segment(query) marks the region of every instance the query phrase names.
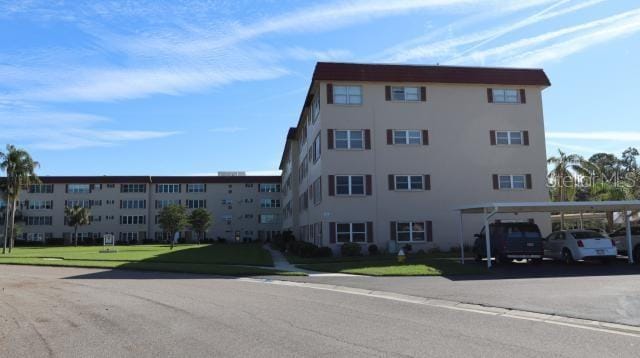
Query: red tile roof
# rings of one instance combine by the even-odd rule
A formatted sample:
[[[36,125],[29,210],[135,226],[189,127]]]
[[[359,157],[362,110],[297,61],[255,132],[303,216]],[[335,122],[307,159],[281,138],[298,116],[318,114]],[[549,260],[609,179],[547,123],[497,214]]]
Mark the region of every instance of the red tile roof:
[[[481,67],[438,66],[415,65],[378,64],[335,63],[320,62],[316,64],[313,76],[313,81],[323,80],[328,81],[360,81],[383,82],[410,82],[433,83],[478,84],[550,86],[550,81],[542,69],[499,68]]]

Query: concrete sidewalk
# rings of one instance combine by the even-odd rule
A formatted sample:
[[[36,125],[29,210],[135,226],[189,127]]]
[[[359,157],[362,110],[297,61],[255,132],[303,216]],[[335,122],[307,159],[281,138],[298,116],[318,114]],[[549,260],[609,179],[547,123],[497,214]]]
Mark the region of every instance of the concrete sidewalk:
[[[290,271],[301,272],[305,273],[310,277],[366,277],[368,276],[357,275],[338,273],[326,273],[314,271],[307,270],[300,268],[296,267],[295,265],[290,263],[287,259],[280,251],[272,249],[268,243],[262,247],[266,250],[269,251],[272,257],[274,264],[274,268],[278,270],[286,271]]]

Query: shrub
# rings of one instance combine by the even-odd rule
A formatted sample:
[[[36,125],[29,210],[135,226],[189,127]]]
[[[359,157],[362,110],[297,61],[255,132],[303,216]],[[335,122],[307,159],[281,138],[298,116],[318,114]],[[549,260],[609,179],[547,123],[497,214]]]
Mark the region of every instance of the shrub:
[[[406,244],[401,248],[403,249],[405,253],[410,253],[412,250],[412,245],[410,244]]]
[[[429,253],[432,254],[437,254],[442,253],[441,249],[437,246],[435,247],[434,247],[428,250]]]
[[[416,254],[419,255],[426,255],[426,253],[424,249],[419,249],[421,250],[418,250]]]
[[[333,255],[333,251],[328,247],[318,247],[315,253],[315,257],[332,257]]]
[[[288,244],[287,251],[293,254],[303,258],[309,258],[316,257],[317,252],[318,248],[315,244],[309,242],[297,241],[293,241]]]
[[[359,256],[361,253],[361,248],[360,244],[354,243],[346,243],[341,246],[341,255],[344,256],[350,257],[355,256]]]
[[[227,242],[227,240],[225,238],[219,237],[218,236],[217,241],[220,244],[226,244]]]
[[[379,250],[377,245],[373,244],[371,245],[369,245],[368,249],[369,255],[377,255],[379,254]]]
[[[290,243],[292,242],[296,239],[291,231],[285,231],[278,235],[274,237],[273,237],[271,245],[273,248],[282,252],[283,252],[288,249]]]

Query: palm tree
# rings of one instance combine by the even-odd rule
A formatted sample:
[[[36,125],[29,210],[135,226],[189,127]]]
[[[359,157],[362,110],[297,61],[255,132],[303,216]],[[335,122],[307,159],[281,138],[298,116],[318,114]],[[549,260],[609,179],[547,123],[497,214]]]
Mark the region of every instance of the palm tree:
[[[551,193],[553,201],[573,201],[575,197],[577,180],[576,176],[580,176],[587,177],[592,176],[595,170],[594,166],[579,155],[575,154],[567,154],[559,149],[559,156],[555,157],[551,157],[547,159],[547,163],[553,167],[548,175],[549,179],[553,180],[555,187]],[[564,214],[561,212],[561,227],[564,227]]]
[[[6,172],[6,180],[5,184],[6,190],[5,194],[7,205],[6,211],[9,216],[5,219],[5,233],[3,243],[3,254],[6,254],[7,242],[9,240],[9,251],[10,253],[14,245],[14,239],[13,234],[9,235],[9,233],[14,233],[15,215],[20,192],[24,188],[40,181],[35,173],[35,169],[39,167],[39,163],[33,160],[29,153],[25,150],[19,149],[12,145],[7,145],[5,153],[0,152],[0,170]]]
[[[83,207],[77,206],[72,207],[66,207],[65,210],[66,224],[69,226],[74,228],[74,246],[78,245],[77,231],[80,226],[88,225],[90,222],[90,213],[89,209]]]

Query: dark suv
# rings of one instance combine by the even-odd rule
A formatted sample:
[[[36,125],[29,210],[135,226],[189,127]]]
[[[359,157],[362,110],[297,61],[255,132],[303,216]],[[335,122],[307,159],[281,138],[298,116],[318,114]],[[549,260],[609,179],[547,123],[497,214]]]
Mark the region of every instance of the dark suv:
[[[535,223],[511,222],[502,222],[490,224],[491,236],[491,252],[496,261],[502,263],[510,262],[515,259],[528,259],[537,262],[541,262],[544,254],[543,241],[539,228]],[[475,235],[476,237],[473,248],[473,252],[477,261],[480,261],[486,257],[486,248],[485,227],[483,227],[480,233]]]

